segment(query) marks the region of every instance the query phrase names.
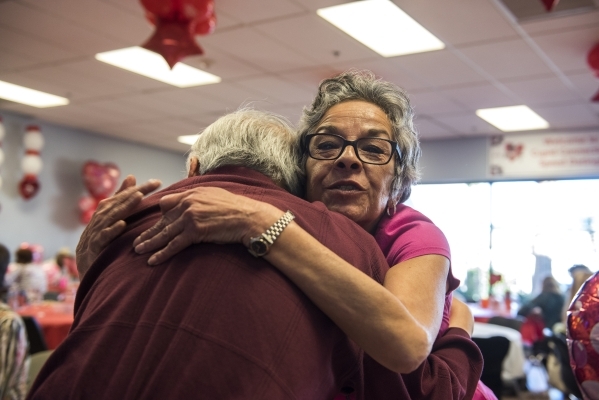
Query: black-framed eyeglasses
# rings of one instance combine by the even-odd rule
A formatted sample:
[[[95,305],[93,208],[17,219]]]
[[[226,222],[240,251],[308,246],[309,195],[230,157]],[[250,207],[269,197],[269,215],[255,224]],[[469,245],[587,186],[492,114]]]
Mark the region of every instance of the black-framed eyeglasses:
[[[319,160],[335,160],[341,156],[347,145],[353,146],[356,155],[361,162],[369,164],[382,165],[387,164],[395,153],[401,160],[401,154],[397,142],[380,138],[361,138],[350,142],[341,136],[333,134],[316,134],[308,134],[305,139],[305,150],[311,158]]]

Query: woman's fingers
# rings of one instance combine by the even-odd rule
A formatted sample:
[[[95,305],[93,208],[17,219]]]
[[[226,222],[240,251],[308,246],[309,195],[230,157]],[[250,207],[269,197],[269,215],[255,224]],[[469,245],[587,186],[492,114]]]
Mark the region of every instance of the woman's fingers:
[[[136,178],[132,175],[127,175],[123,181],[119,189],[117,190],[115,194],[117,194],[121,192],[129,187],[137,185],[136,184]]]
[[[163,249],[152,255],[148,261],[148,265],[156,265],[161,263],[167,260],[173,256],[177,254],[192,244],[188,237],[185,237],[185,235],[179,235],[169,242],[167,246]]]
[[[167,216],[163,216],[160,221],[141,235],[134,241],[135,251],[140,254],[146,253],[163,247],[172,240],[179,235],[189,233],[184,228],[184,223],[180,218],[172,222]]]

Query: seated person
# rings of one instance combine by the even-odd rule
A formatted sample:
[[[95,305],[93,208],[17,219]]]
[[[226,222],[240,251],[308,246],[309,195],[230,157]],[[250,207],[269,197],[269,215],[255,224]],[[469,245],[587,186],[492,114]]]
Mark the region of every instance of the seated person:
[[[16,312],[12,311],[8,305],[2,301],[0,304],[0,400],[11,400],[24,399],[26,394],[26,388],[29,362],[27,354],[28,345],[25,327],[21,318]],[[0,280],[3,280],[9,264],[10,254],[6,247],[0,244]]]
[[[564,304],[564,297],[560,290],[558,282],[550,275],[543,280],[542,291],[538,296],[522,306],[518,312],[518,315],[527,317],[533,315],[537,315],[541,317],[545,326],[551,330],[555,324],[561,321],[562,315],[562,311]]]
[[[10,291],[20,296],[24,296],[25,303],[37,302],[42,300],[47,290],[47,277],[41,265],[33,262],[34,258],[34,253],[30,246],[19,248],[16,252],[16,258],[15,262],[11,267],[5,278],[5,283],[11,286]]]

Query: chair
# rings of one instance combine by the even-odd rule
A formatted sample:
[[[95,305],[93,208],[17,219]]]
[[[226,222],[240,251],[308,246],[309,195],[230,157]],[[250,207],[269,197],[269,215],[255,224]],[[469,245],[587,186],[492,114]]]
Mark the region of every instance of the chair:
[[[47,350],[38,352],[31,356],[30,361],[30,365],[27,380],[27,391],[29,391],[33,383],[39,372],[47,360],[49,356],[53,353],[53,350]]]
[[[28,316],[21,316],[24,322],[29,343],[29,354],[33,355],[33,354],[44,351],[49,350],[42,330],[37,321],[34,317]]]
[[[547,371],[549,379],[549,384],[562,392],[565,396],[573,395],[579,398],[583,398],[569,363],[569,353],[567,343],[564,335],[553,335],[546,337],[542,340],[534,343],[533,348],[533,354],[541,356],[544,365]]]
[[[484,365],[481,377],[481,381],[490,388],[498,399],[501,399],[503,390],[502,371],[502,367],[503,361],[507,354],[509,349],[510,343],[508,339],[502,336],[495,336],[487,338],[481,338],[473,337],[472,339],[478,346],[482,354],[484,362]]]

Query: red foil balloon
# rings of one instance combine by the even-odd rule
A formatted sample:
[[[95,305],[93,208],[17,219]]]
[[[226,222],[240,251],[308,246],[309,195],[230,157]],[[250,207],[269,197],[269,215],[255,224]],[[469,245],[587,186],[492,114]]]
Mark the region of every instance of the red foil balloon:
[[[590,51],[587,57],[587,61],[594,74],[598,79],[599,77],[599,43],[597,43]]]
[[[162,55],[171,68],[182,59],[188,56],[203,54],[203,50],[197,45],[194,38],[195,34],[208,34],[214,31],[216,23],[213,0],[139,0],[146,11],[146,19],[156,26],[155,32],[142,47]]]
[[[559,2],[559,0],[541,0],[541,1],[545,7],[545,9],[549,12],[551,12]]]
[[[585,282],[573,300],[568,311],[567,325],[568,339],[568,344],[570,355],[570,363],[585,399],[592,400],[599,400],[599,271]]]

